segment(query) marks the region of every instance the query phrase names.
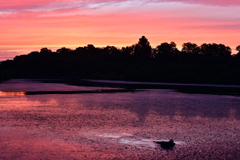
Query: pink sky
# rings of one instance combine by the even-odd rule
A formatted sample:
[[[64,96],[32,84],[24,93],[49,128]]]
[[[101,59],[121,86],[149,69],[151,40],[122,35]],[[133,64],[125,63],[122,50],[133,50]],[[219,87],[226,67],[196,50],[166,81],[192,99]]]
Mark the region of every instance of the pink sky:
[[[33,51],[39,51],[41,48],[46,47],[54,51],[59,48],[66,47],[74,49],[80,46],[84,46],[88,44],[93,44],[98,47],[113,45],[119,47],[124,47],[137,43],[139,38],[144,34],[150,42],[152,47],[155,47],[163,42],[167,42],[174,41],[180,50],[182,44],[186,42],[192,42],[200,45],[203,43],[221,43],[231,47],[234,54],[236,46],[240,45],[239,37],[240,37],[240,0],[33,0],[9,0],[0,3],[0,33],[1,37],[0,42],[0,60],[11,59],[17,55],[27,54]]]

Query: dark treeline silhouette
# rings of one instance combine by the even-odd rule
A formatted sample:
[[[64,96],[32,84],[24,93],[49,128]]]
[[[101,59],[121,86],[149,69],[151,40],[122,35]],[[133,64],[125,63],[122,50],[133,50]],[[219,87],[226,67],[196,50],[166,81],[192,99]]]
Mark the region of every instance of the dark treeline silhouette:
[[[154,48],[152,48],[147,38],[142,36],[136,44],[121,48],[117,48],[113,46],[108,46],[100,48],[90,44],[83,47],[79,47],[74,50],[64,47],[59,49],[54,52],[47,48],[42,48],[40,52],[36,51],[32,52],[27,55],[16,56],[13,60],[9,60],[3,61],[0,65],[0,81],[10,78],[71,78],[75,77],[82,78],[105,79],[120,80],[166,82],[197,83],[211,83],[234,84],[240,84],[240,45],[235,48],[239,52],[232,56],[230,47],[221,44],[209,43],[210,44],[205,43],[200,46],[194,43],[189,42],[182,45],[182,50],[178,50],[174,42],[167,43],[167,42],[162,43]]]

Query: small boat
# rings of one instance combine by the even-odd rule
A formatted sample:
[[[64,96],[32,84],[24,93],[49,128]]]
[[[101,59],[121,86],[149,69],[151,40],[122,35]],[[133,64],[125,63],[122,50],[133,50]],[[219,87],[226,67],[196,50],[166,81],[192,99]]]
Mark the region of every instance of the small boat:
[[[160,145],[161,147],[162,148],[168,150],[168,149],[172,149],[175,145],[174,141],[173,140],[173,139],[168,140],[170,141],[152,141],[155,143]]]

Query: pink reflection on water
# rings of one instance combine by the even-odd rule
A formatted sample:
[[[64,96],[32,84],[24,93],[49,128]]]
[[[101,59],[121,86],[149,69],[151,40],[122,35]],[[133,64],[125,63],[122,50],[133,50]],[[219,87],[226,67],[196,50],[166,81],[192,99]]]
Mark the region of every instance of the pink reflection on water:
[[[35,95],[16,96],[6,95],[0,97],[0,125],[4,128],[9,127],[11,130],[0,130],[0,148],[4,148],[0,153],[0,157],[11,159],[19,158],[20,159],[126,159],[198,159],[211,155],[213,159],[218,159],[225,156],[224,159],[232,159],[226,156],[239,156],[234,159],[239,158],[240,145],[239,132],[240,134],[239,117],[239,97],[233,97],[217,96],[191,95],[171,92],[170,90],[150,90],[145,92],[127,93],[97,94]],[[156,140],[160,141],[165,140],[165,142],[171,138],[176,142],[176,147],[173,152],[166,152],[152,142]],[[38,87],[42,87],[40,83]]]
[[[20,92],[17,96],[14,91],[14,94],[11,93],[10,95],[7,91],[6,95],[5,92],[1,92],[5,95],[1,96],[0,94],[0,111],[7,111],[10,113],[13,111],[18,112],[20,111],[28,113],[32,113],[32,111],[38,111],[40,112],[45,111],[54,113],[59,111],[54,108],[55,107],[59,105],[59,103],[55,101],[57,100],[50,98],[44,99],[41,101],[36,100],[38,99],[29,100],[24,94],[23,96]],[[19,115],[21,115],[20,113]]]
[[[9,91],[9,92],[0,91],[0,96],[20,96],[25,95],[25,92],[20,92],[22,91],[17,92],[13,92]]]

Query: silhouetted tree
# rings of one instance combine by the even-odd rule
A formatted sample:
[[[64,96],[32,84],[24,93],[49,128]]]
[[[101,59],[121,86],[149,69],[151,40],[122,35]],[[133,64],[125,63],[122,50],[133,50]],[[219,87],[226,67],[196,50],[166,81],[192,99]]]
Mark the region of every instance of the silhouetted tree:
[[[240,52],[240,46],[239,44],[236,48],[237,51]]]
[[[215,43],[209,44],[203,43],[205,44],[202,44],[200,48],[201,48],[201,52],[204,56],[211,57],[227,57],[231,56],[231,51],[230,47],[228,47],[222,44],[217,44]]]
[[[145,36],[142,36],[139,40],[137,44],[134,45],[134,56],[144,58],[150,57],[152,52],[152,49],[148,40]]]
[[[237,51],[239,52],[234,56],[240,59],[240,46],[239,44],[236,48],[236,52]]]
[[[56,52],[62,54],[67,54],[73,51],[69,48],[62,47],[62,48],[57,50]]]
[[[118,62],[126,60],[126,59],[128,56],[129,55],[125,53],[120,50],[114,46],[108,46],[103,49],[106,55],[107,54],[109,56],[110,60],[114,62]]]
[[[107,46],[102,49],[109,55],[118,50],[115,46]]]
[[[132,46],[128,46],[126,47],[122,47],[121,50],[122,53],[128,55],[128,56],[133,55],[134,51],[134,47]]]
[[[33,51],[27,55],[31,56],[39,56],[40,52],[36,51]]]
[[[165,42],[163,43],[162,43],[156,47],[156,51],[155,55],[156,59],[157,59],[163,62],[171,62],[176,61],[179,53],[179,51],[176,47],[176,43],[172,42],[169,43]]]
[[[198,47],[197,44],[189,42],[185,43],[183,43],[182,48],[182,52],[193,54],[198,54],[200,51],[199,45]]]
[[[89,44],[85,47],[84,47],[89,53],[93,53],[97,51],[98,50],[94,45],[90,44]]]
[[[200,52],[203,56],[205,62],[212,65],[212,63],[226,63],[229,59],[231,56],[231,48],[222,44],[211,43],[207,44],[205,43],[200,46],[200,48],[201,52]]]
[[[52,51],[50,49],[46,48],[42,48],[40,51],[40,53],[52,53]]]
[[[199,52],[200,54],[200,48],[197,44],[189,42],[185,43],[183,43],[182,48],[181,54],[180,54],[179,58],[182,63],[197,63],[199,60],[200,56]]]
[[[209,44],[204,43],[199,47],[194,43],[188,42],[183,44],[181,52],[177,49],[175,42],[165,42],[152,49],[146,37],[142,36],[136,44],[119,49],[113,46],[108,46],[100,48],[90,44],[83,47],[79,47],[74,50],[63,47],[54,52],[47,48],[42,48],[39,53],[35,51],[25,55],[16,56],[13,60],[5,61],[0,64],[0,81],[9,77],[20,78],[33,78],[72,77],[95,78],[130,80],[147,81],[197,83],[225,83],[240,84],[240,45],[235,48],[239,52],[235,55],[231,55],[231,50],[227,45],[211,43]]]

